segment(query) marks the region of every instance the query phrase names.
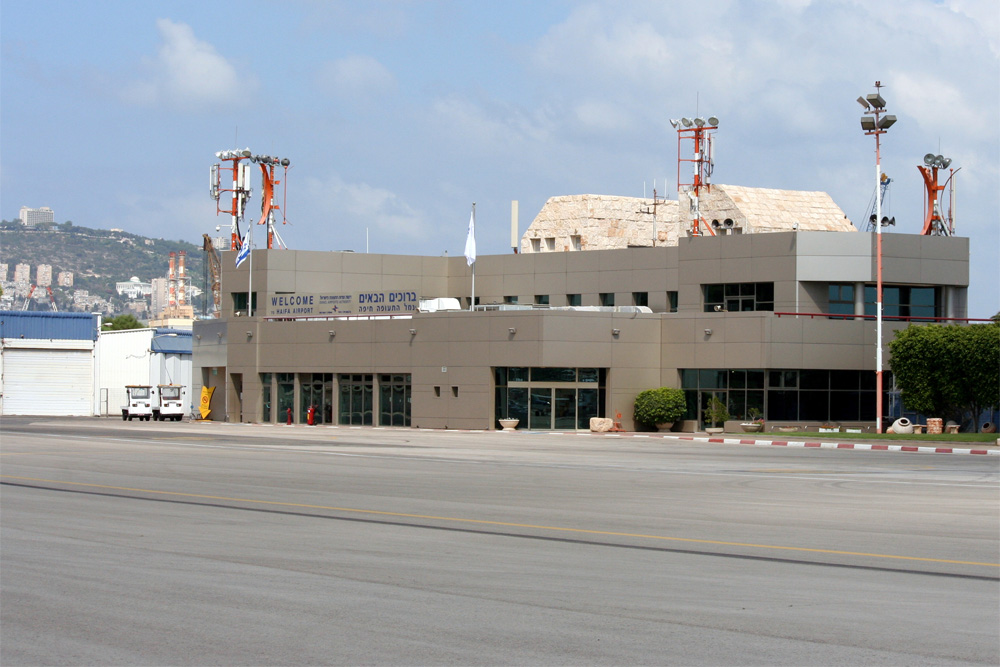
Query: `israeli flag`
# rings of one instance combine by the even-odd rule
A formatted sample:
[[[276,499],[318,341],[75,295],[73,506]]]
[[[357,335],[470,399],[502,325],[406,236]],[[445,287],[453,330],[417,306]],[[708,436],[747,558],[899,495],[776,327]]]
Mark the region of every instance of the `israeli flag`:
[[[236,258],[235,266],[238,268],[250,255],[251,246],[250,231],[249,229],[241,242],[241,246]]]

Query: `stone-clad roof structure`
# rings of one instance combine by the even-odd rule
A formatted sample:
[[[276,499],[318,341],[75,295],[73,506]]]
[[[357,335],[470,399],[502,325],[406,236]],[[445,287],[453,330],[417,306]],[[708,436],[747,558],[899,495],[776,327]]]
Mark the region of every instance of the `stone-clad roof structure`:
[[[691,224],[691,202],[688,193],[681,191],[678,200],[658,201],[655,208],[651,199],[591,194],[553,197],[548,200],[521,238],[521,252],[526,253],[677,245],[679,237],[688,235]],[[759,188],[714,184],[701,196],[700,209],[702,218],[718,234],[749,234],[799,230],[810,231],[855,232],[856,228],[827,193]]]

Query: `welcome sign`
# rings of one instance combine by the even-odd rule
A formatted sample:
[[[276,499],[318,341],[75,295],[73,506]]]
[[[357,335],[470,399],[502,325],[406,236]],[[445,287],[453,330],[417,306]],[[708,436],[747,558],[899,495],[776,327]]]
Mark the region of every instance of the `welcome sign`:
[[[411,313],[417,311],[419,301],[416,293],[411,291],[392,290],[388,291],[369,291],[354,293],[276,293],[267,295],[264,317],[282,318],[333,317],[350,315],[389,314]]]

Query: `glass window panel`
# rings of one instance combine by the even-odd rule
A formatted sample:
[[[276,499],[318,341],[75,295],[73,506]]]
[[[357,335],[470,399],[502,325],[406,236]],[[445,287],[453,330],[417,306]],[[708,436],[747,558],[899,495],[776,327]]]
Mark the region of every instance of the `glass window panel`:
[[[494,367],[494,382],[496,386],[505,386],[507,383],[507,367]]]
[[[875,371],[871,371],[862,371],[858,372],[860,383],[860,388],[863,390],[875,390],[877,382],[877,377]],[[883,373],[883,386],[886,387],[891,386],[891,382],[888,373]]]
[[[728,391],[728,398],[727,407],[732,419],[747,419],[746,404],[746,393],[743,391]]]
[[[752,410],[756,410],[761,416],[765,416],[764,407],[764,391],[746,391],[746,400],[747,418],[749,418]]]
[[[829,388],[829,372],[825,370],[802,370],[799,375],[800,381],[799,385],[801,389],[820,389],[825,390]]]
[[[552,406],[551,404],[552,398],[552,389],[548,388],[532,388],[530,391],[530,422],[529,427],[532,429],[551,429]]]
[[[915,287],[911,289],[910,300],[910,304],[913,305],[928,306],[933,307],[935,303],[935,288],[929,287]]]
[[[756,287],[755,289],[757,301],[764,302],[774,302],[774,285],[770,282],[764,282],[762,283],[756,283]]]
[[[797,391],[773,390],[767,391],[767,406],[769,419],[774,420],[798,420]]]
[[[535,295],[535,303],[538,305],[549,305],[549,295]]]
[[[876,392],[874,391],[862,391],[859,396],[860,410],[859,419],[867,421],[874,421],[876,412]],[[887,401],[883,401],[883,406],[889,405]]]
[[[768,371],[768,388],[779,388],[783,386],[782,379],[783,376],[781,371]]]
[[[702,370],[699,373],[699,386],[703,389],[714,389],[718,388],[722,389],[726,388],[726,371]]]
[[[856,421],[860,419],[860,391],[834,391],[830,393],[830,419],[834,421]]]
[[[680,371],[681,381],[681,387],[694,389],[698,388],[698,379],[699,373],[697,370],[689,369],[683,369]]]
[[[699,404],[698,399],[699,395],[699,391],[695,389],[685,389],[686,409],[683,419],[692,420],[699,420]]]
[[[579,382],[595,383],[599,383],[599,371],[595,368],[579,368]]]
[[[523,388],[509,388],[507,391],[507,417],[513,419],[519,419],[519,428],[528,428],[528,390]]]
[[[601,306],[609,307],[613,307],[615,304],[615,293],[600,293],[599,297]]]
[[[799,419],[803,420],[820,421],[827,421],[829,417],[828,404],[829,391],[801,391],[799,394]]]
[[[831,373],[831,390],[857,390],[859,387],[859,382],[858,371],[838,370],[833,370]]]
[[[792,370],[782,371],[782,386],[787,388],[798,387],[798,371]]]
[[[567,306],[580,306],[582,302],[580,294],[568,294],[567,297]]]
[[[741,389],[746,387],[746,370],[731,370],[728,373],[729,379],[728,385],[730,389]]]
[[[732,284],[727,284],[723,285],[725,297],[738,297],[740,294],[740,285],[736,283]]]
[[[577,429],[589,429],[591,417],[599,417],[598,390],[594,389],[579,389],[577,392]]]
[[[764,376],[765,372],[761,370],[748,370],[746,384],[747,388],[764,389]]]
[[[669,308],[669,312],[677,312],[678,306],[678,291],[668,291],[667,293]]]
[[[555,429],[568,430],[572,430],[576,428],[576,408],[577,404],[576,389],[555,388],[554,417],[553,426]]]
[[[705,303],[716,303],[721,304],[723,301],[725,296],[724,291],[724,286],[720,284],[704,285],[705,293]]]
[[[648,307],[648,292],[633,292],[633,304],[636,306],[643,306]]]
[[[543,368],[535,367],[531,369],[531,382],[576,382],[576,368]]]
[[[508,369],[508,382],[527,382],[529,377],[528,372],[528,368],[524,367],[512,367]]]

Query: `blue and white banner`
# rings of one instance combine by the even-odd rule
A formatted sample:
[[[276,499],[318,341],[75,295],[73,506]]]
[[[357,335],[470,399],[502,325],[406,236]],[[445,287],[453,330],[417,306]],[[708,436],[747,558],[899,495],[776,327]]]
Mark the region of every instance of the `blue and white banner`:
[[[249,257],[251,248],[251,233],[249,228],[247,232],[242,240],[240,249],[236,257],[235,265],[237,268]]]

